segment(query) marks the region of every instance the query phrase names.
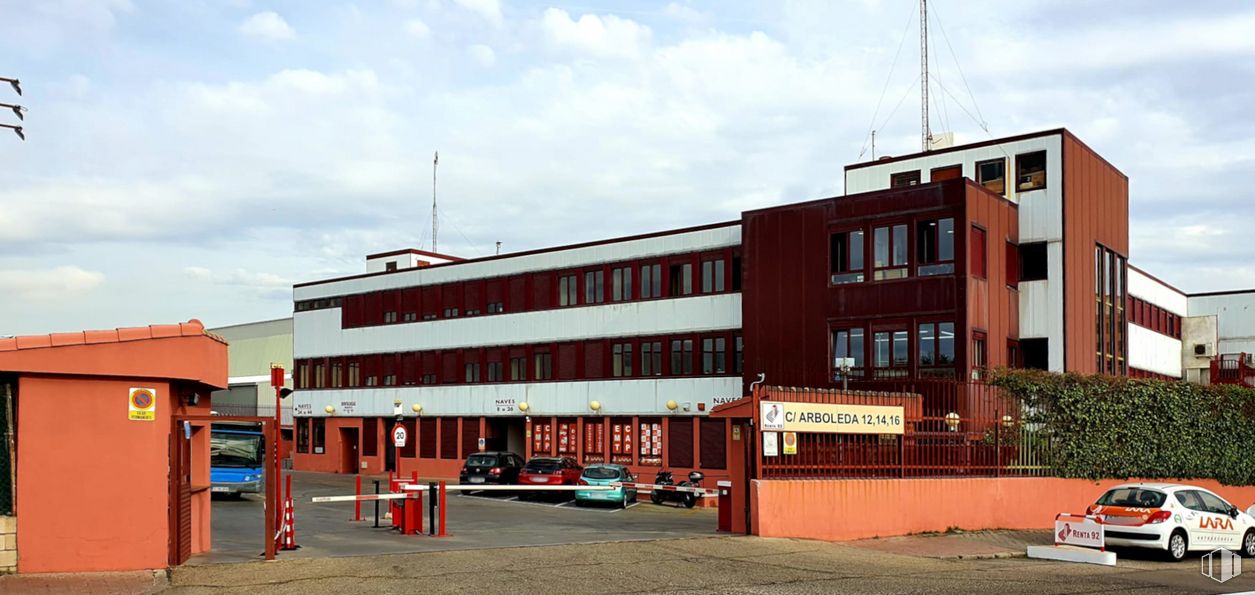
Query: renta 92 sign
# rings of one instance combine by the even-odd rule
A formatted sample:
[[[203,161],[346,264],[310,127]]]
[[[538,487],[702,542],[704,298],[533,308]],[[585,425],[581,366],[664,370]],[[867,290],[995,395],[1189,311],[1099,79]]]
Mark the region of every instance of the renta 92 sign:
[[[762,401],[760,405],[760,431],[773,431],[827,433],[899,434],[904,434],[904,408],[900,406],[883,406]]]

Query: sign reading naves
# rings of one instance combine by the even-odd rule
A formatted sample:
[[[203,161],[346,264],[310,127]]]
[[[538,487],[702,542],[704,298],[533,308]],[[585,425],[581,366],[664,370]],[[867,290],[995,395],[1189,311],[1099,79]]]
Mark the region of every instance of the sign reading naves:
[[[767,431],[826,433],[904,434],[904,408],[900,406],[883,406],[762,401],[760,405],[760,430]]]

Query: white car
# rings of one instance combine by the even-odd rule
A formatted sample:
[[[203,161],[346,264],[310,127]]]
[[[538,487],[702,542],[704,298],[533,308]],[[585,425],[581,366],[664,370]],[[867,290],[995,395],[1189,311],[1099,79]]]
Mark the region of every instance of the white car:
[[[1135,483],[1116,486],[1104,493],[1095,504],[1087,508],[1087,513],[1099,517],[1104,527],[1105,544],[1109,546],[1151,548],[1165,551],[1170,559],[1178,562],[1190,551],[1208,551],[1220,548],[1234,550],[1244,557],[1255,557],[1255,517],[1240,510],[1209,490],[1191,485],[1160,483]]]

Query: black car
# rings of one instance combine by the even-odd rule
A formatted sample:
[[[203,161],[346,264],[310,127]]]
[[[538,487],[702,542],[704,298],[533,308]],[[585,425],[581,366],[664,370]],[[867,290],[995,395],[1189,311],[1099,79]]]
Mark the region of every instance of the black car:
[[[459,484],[516,484],[521,470],[524,464],[523,459],[515,453],[509,452],[481,452],[470,455],[464,464],[459,477]]]

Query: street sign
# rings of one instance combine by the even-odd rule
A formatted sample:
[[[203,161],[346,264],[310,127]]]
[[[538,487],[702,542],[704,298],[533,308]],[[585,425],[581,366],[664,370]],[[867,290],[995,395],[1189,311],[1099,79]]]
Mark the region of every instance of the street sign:
[[[133,387],[129,389],[128,400],[128,419],[142,421],[155,421],[156,392],[156,388]]]
[[[396,424],[392,430],[392,435],[394,446],[397,448],[402,448],[406,445],[408,437],[408,433],[405,427],[400,424]]]
[[[486,441],[484,437],[479,437],[477,442],[478,450],[482,452],[486,449]]]
[[[763,456],[779,456],[778,441],[778,432],[762,432],[762,438]]]
[[[788,455],[797,455],[797,443],[798,441],[796,432],[783,432],[783,454]]]

